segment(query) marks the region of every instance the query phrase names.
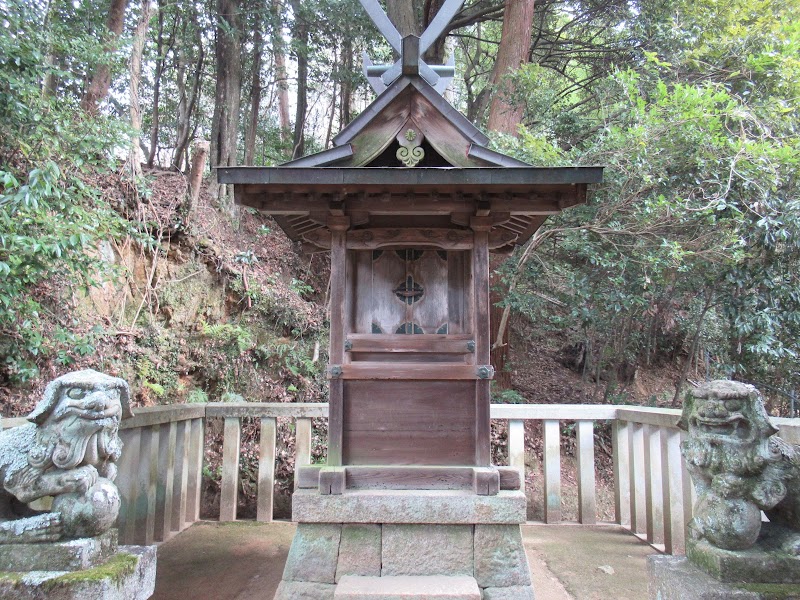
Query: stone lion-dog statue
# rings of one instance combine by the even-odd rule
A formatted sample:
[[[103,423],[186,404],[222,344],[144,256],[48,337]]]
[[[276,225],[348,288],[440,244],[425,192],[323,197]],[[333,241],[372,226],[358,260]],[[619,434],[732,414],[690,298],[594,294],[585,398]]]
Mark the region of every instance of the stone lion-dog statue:
[[[124,380],[92,370],[82,370],[66,374],[49,383],[42,398],[27,418],[31,423],[3,431],[0,435],[0,544],[56,541],[63,538],[89,537],[99,535],[114,526],[120,507],[119,493],[113,482],[117,472],[116,462],[120,457],[122,446],[118,431],[121,419],[131,416],[129,386]],[[26,505],[47,495],[54,498],[50,512],[35,512]]]
[[[789,546],[783,549],[796,555],[800,552],[800,448],[787,443],[776,435],[778,431],[770,422],[760,394],[752,385],[725,380],[707,382],[687,395],[678,426],[689,433],[680,447],[697,493],[693,519],[689,526],[689,535],[696,540],[706,540],[713,546],[727,550],[741,550],[749,548],[758,540],[762,525],[761,511],[765,512],[770,521],[791,531]]]

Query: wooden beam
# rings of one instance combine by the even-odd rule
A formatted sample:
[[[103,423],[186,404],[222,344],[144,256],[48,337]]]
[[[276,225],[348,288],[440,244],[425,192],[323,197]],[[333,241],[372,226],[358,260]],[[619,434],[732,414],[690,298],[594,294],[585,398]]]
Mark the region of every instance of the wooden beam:
[[[375,362],[371,363],[365,362],[346,364],[341,366],[341,379],[380,380],[468,380],[479,379],[476,366],[450,363],[432,363],[394,362],[389,363],[385,362]],[[484,379],[488,387],[489,379]]]
[[[350,231],[347,236],[347,248],[357,250],[371,250],[395,245],[409,246],[420,245],[437,247],[448,250],[467,250],[472,248],[473,242],[473,231],[448,228],[373,228]]]
[[[474,343],[470,334],[451,335],[422,334],[418,335],[392,334],[350,334],[347,338],[346,348],[349,352],[417,353],[462,354],[469,354],[474,352]]]

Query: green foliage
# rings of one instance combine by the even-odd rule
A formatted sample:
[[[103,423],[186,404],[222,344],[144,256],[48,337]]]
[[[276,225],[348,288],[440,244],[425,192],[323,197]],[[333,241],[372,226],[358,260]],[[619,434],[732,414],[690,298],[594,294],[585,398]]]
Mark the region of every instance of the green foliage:
[[[241,326],[228,323],[209,324],[201,319],[200,324],[202,334],[211,340],[220,344],[228,350],[237,354],[242,354],[253,347],[254,342],[252,333],[247,329]]]

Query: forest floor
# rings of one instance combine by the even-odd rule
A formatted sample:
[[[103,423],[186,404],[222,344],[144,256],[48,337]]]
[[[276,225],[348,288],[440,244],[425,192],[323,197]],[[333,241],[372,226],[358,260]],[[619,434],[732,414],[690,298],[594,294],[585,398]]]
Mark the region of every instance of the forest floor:
[[[0,384],[0,414],[9,418],[29,413],[49,379],[76,368],[94,368],[125,378],[132,385],[134,406],[233,399],[275,402],[326,401],[324,370],[327,341],[325,318],[329,266],[325,255],[303,256],[272,220],[249,209],[221,209],[204,187],[192,214],[182,213],[187,184],[184,175],[162,171],[147,172],[149,182],[146,195],[126,184],[118,174],[99,177],[90,182],[140,230],[145,229],[158,243],[153,252],[130,238],[110,244],[109,258],[120,276],[63,306],[52,306],[53,326],[71,319],[76,333],[102,330],[95,343],[96,351],[65,365],[45,356],[40,362],[40,376],[22,385]],[[671,367],[639,368],[630,382],[613,387],[566,367],[567,339],[514,316],[511,320],[509,366],[516,403],[610,403],[670,405],[677,371]],[[610,479],[609,433],[598,429],[598,507],[600,519],[609,519],[613,504]],[[220,433],[212,423],[208,429],[205,515],[215,513],[219,488],[215,474],[221,457]],[[293,433],[289,422],[279,430],[278,495],[288,497],[291,488]],[[566,519],[577,509],[573,437],[566,427],[562,445]],[[529,494],[540,495],[541,436],[530,423],[526,446]],[[244,424],[244,464],[257,465],[257,426]],[[324,455],[325,425],[315,423],[314,456]],[[503,425],[495,426],[495,442],[504,440]],[[245,492],[241,511],[246,515],[252,507]],[[288,509],[288,502],[277,499],[278,515]]]

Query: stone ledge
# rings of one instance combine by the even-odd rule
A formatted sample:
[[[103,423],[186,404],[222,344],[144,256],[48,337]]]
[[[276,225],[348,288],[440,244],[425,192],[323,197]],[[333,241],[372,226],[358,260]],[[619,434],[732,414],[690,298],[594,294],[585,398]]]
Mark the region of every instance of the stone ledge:
[[[344,576],[340,582],[334,595],[334,600],[406,600],[419,599],[432,600],[436,599],[447,600],[480,600],[482,595],[475,579],[467,576],[396,576],[374,577]]]
[[[16,600],[122,600],[146,600],[152,596],[155,588],[156,560],[156,546],[119,546],[119,552],[102,565],[85,570],[69,572],[57,571],[0,572],[0,598],[12,598]]]
[[[800,586],[793,584],[736,584],[720,582],[691,564],[687,557],[654,555],[648,557],[649,598],[653,600],[800,600]]]
[[[117,550],[118,542],[117,529],[112,529],[97,537],[68,540],[49,543],[0,544],[0,571],[75,571],[88,569],[101,564],[108,560]]]
[[[494,496],[478,496],[471,492],[447,490],[416,490],[404,491],[392,490],[348,491],[341,495],[321,495],[315,490],[298,489],[294,492],[292,500],[292,517],[295,522],[304,523],[458,524],[520,524],[526,521],[526,499],[523,491],[502,491]]]

